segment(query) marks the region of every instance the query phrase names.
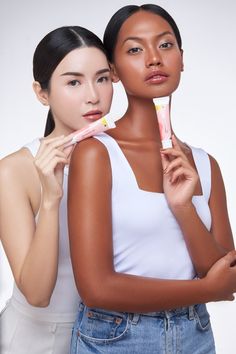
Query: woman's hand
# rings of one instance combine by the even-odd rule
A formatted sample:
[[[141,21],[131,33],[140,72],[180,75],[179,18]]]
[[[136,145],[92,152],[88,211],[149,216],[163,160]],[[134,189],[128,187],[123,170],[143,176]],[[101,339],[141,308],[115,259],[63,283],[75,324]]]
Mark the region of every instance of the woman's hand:
[[[198,181],[198,175],[195,169],[191,165],[187,157],[181,148],[175,137],[176,136],[172,136],[173,148],[166,149],[161,151],[161,155],[163,170],[163,189],[169,205],[171,209],[182,207],[186,207],[190,205],[195,188]]]
[[[236,251],[231,251],[225,256],[218,260],[211,268],[207,274],[205,279],[208,283],[208,287],[212,293],[216,294],[215,297],[215,301],[229,300],[234,300],[234,294],[236,291]]]
[[[61,199],[63,195],[63,173],[65,165],[69,163],[69,158],[73,147],[67,148],[63,151],[63,146],[72,139],[68,137],[60,136],[55,138],[43,139],[41,142],[39,149],[35,158],[34,163],[38,173],[41,182],[42,190],[44,201],[52,202],[57,201]]]

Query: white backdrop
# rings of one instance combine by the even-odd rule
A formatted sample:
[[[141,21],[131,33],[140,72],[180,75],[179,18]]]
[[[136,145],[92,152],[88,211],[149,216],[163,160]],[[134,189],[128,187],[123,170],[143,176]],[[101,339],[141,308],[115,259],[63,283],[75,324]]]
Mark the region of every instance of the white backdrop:
[[[193,145],[202,147],[215,157],[220,164],[226,187],[229,212],[234,235],[236,231],[236,220],[233,212],[236,208],[236,190],[234,178],[235,172],[235,109],[236,51],[235,47],[236,27],[236,2],[232,0],[161,0],[157,2],[171,13],[179,26],[183,41],[185,68],[180,87],[173,97],[172,106],[172,121],[176,134],[185,141]],[[0,77],[1,81],[0,128],[0,159],[34,138],[43,134],[47,110],[36,99],[31,88],[32,78],[32,55],[37,44],[46,33],[57,27],[65,25],[81,25],[95,31],[101,38],[106,24],[113,13],[122,6],[129,4],[141,4],[145,1],[103,0],[99,1],[59,0],[43,0],[39,1],[25,0],[18,1],[10,0],[1,0],[0,7]],[[236,302],[231,303],[223,302],[209,304],[213,327],[215,334],[218,354],[236,354],[235,334]],[[12,276],[4,252],[0,248],[0,310],[4,305],[6,299],[10,296],[12,288]],[[125,111],[126,101],[121,85],[117,84],[115,88],[115,95],[111,114],[117,117]]]

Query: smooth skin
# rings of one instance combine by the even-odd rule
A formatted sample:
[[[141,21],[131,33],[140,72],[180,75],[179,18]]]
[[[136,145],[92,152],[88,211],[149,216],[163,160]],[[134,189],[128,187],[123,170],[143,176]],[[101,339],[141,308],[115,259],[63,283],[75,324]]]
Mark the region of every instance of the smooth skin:
[[[205,303],[210,301],[233,300],[236,289],[236,267],[231,267],[236,258],[231,230],[227,211],[225,191],[220,169],[214,158],[210,156],[212,175],[212,187],[209,204],[212,216],[212,226],[210,231],[207,230],[198,215],[192,203],[192,195],[202,195],[202,190],[190,148],[173,135],[173,148],[162,151],[155,109],[152,99],[156,97],[170,96],[178,87],[183,66],[183,52],[179,49],[173,30],[165,20],[157,15],[141,10],[128,18],[122,26],[117,39],[112,66],[114,83],[121,80],[127,93],[128,103],[128,110],[117,123],[117,128],[108,133],[116,140],[131,166],[140,189],[152,192],[165,193],[169,205],[181,228],[190,254],[200,280],[168,280],[147,278],[115,272],[113,261],[111,194],[112,184],[111,167],[107,151],[101,142],[95,139],[84,140],[73,152],[70,166],[68,207],[70,244],[72,261],[77,288],[85,304],[90,307],[129,312],[145,312],[172,309],[197,303]],[[158,77],[151,82],[146,78],[153,70],[160,70],[167,76],[161,83]]]
[[[69,162],[72,148],[63,150],[64,145],[71,139],[66,135],[101,117],[97,116],[83,116],[92,110],[99,110],[103,116],[109,112],[112,96],[112,85],[109,65],[103,52],[96,48],[90,47],[84,47],[72,51],[66,55],[56,68],[51,77],[49,90],[43,90],[38,82],[33,82],[33,87],[38,99],[41,103],[50,107],[55,121],[55,129],[48,137],[41,139],[40,149],[34,159],[28,149],[23,148],[0,161],[0,232],[1,240],[17,285],[30,304],[39,307],[44,307],[48,305],[56,282],[58,261],[59,207],[63,192],[63,174],[64,168]],[[37,225],[34,219],[37,215]],[[42,278],[42,268],[44,273]]]

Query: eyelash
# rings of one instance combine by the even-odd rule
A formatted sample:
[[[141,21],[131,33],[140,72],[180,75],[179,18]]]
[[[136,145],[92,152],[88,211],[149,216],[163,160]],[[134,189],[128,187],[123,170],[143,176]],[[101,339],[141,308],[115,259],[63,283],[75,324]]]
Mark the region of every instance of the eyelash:
[[[141,51],[142,49],[138,47],[134,47],[130,49],[127,51],[129,54],[135,54]]]
[[[173,47],[173,43],[171,42],[165,42],[161,44],[160,47],[165,49],[169,49],[169,48]]]
[[[78,80],[75,79],[68,82],[68,84],[69,86],[76,87],[81,85],[81,82]],[[108,82],[109,80],[109,76],[103,76],[97,79],[98,84],[99,83]]]
[[[129,54],[136,54],[140,52],[141,51],[143,51],[143,49],[139,47],[134,47],[130,49],[126,52]],[[172,47],[173,47],[174,44],[171,42],[166,42],[162,43],[159,47],[159,48],[164,49],[168,49]]]
[[[109,76],[103,76],[99,78],[98,78],[97,82],[101,83],[106,82],[110,81],[109,80]]]
[[[80,81],[76,80],[71,80],[68,84],[70,85],[68,86],[74,86],[72,87],[79,86],[81,84]]]

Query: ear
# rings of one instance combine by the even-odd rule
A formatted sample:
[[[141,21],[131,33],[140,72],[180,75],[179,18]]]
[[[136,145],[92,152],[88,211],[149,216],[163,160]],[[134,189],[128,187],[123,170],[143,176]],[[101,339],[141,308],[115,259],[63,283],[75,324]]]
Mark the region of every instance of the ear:
[[[33,87],[33,89],[38,99],[43,105],[47,106],[49,105],[48,98],[48,91],[46,89],[42,89],[42,88],[39,82],[38,81],[34,81],[32,85]]]
[[[184,69],[184,65],[183,54],[184,52],[182,48],[181,50],[182,64],[181,70],[183,73]]]
[[[111,76],[112,82],[116,83],[120,80],[115,68],[114,64],[110,64],[111,70]]]

